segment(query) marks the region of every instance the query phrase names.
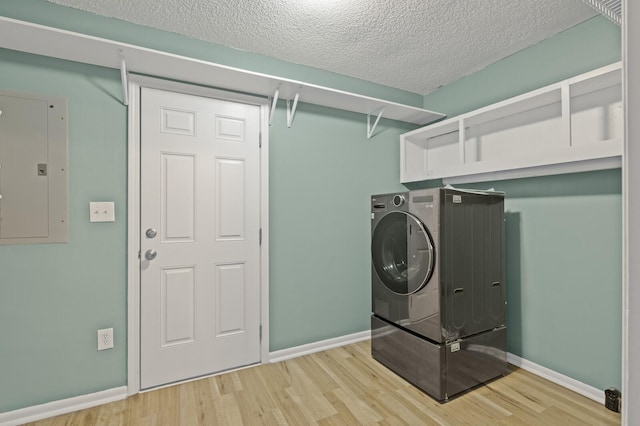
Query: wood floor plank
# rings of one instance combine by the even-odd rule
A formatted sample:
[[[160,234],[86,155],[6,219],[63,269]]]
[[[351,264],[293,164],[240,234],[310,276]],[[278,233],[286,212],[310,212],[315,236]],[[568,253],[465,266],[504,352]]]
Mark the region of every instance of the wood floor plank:
[[[431,398],[371,358],[369,341],[365,341],[281,362],[257,366],[134,395],[124,400],[32,423],[29,426],[95,426],[258,425],[291,426],[304,425],[438,425],[443,426],[474,425],[620,425],[620,415],[591,400],[523,370],[514,367],[509,374],[442,404]]]
[[[329,392],[325,395],[331,403],[339,414],[339,415],[331,417],[327,419],[323,419],[319,424],[342,424],[342,422],[353,425],[354,424],[363,424],[363,422],[361,421],[348,409],[347,402],[340,398],[332,392]]]
[[[290,387],[285,389],[277,390],[278,400],[282,413],[287,421],[287,423],[291,425],[301,424],[313,424],[317,422],[310,416],[310,413],[297,401],[301,401],[297,398],[293,399],[291,396],[292,392],[295,396],[295,392],[290,391]]]
[[[338,414],[328,400],[323,395],[323,390],[312,377],[307,373],[315,370],[309,368],[305,370],[298,359],[294,359],[290,364],[290,370],[292,374],[292,382],[293,386],[288,389],[296,390],[301,405],[305,406],[310,413],[313,419],[320,420]]]
[[[544,403],[556,407],[566,411],[574,412],[576,416],[584,422],[583,424],[608,424],[609,414],[611,412],[600,410],[599,406],[593,404],[591,400],[583,396],[577,395],[573,392],[560,386],[548,387],[545,380],[528,372],[523,372],[515,378],[517,384],[522,383],[527,380],[530,392],[536,394],[540,398],[548,397],[550,399]]]

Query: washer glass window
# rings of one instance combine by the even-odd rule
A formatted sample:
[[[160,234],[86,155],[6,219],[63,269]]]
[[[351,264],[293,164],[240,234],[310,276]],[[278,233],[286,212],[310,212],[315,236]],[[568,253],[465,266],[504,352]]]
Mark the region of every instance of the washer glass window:
[[[372,234],[372,263],[377,274],[386,287],[395,293],[406,295],[414,293],[422,288],[429,280],[433,272],[435,257],[432,240],[424,225],[414,216],[406,212],[400,211],[395,211],[386,215],[379,221]]]

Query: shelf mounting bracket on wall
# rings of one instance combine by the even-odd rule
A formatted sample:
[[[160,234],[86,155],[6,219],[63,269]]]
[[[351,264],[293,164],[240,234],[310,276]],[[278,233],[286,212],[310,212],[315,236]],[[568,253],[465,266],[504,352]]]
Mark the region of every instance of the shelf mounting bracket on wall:
[[[122,86],[123,98],[123,104],[127,107],[129,103],[128,82],[128,71],[123,51],[119,48],[118,52],[120,59],[121,82]]]
[[[289,98],[286,103],[287,107],[287,127],[290,128],[292,124],[294,116],[296,111],[299,98],[299,93],[298,91],[295,95],[293,102],[293,106],[291,106],[291,103]]]
[[[298,81],[250,71],[143,47],[79,33],[67,31],[41,25],[0,16],[0,47],[15,50],[124,71],[121,54],[125,52],[127,61],[124,65],[131,67],[138,73],[165,79],[180,81],[261,96],[270,97],[275,89],[286,99],[284,88],[304,89],[304,102],[321,106],[363,114],[381,106],[385,107],[385,118],[423,126],[444,117],[443,114],[421,108]],[[272,118],[276,104],[273,103],[269,118]]]
[[[279,96],[279,85],[277,89],[276,89],[272,98],[270,98],[271,102],[271,105],[269,117],[269,125],[273,124],[272,123],[273,117]]]
[[[381,108],[375,111],[373,111],[367,114],[367,139],[370,139],[372,136],[374,131],[377,126],[384,111],[384,107],[381,107]],[[371,122],[371,116],[375,114],[376,115],[377,115],[376,119],[372,127]]]

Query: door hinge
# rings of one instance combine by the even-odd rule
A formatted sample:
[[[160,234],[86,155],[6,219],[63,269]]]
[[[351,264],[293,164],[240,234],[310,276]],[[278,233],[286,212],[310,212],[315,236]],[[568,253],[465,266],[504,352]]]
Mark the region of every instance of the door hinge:
[[[139,249],[138,255],[138,259],[141,259],[141,252]]]
[[[259,148],[263,147],[262,146],[262,134],[263,133],[259,132]]]
[[[259,338],[261,342],[262,340],[262,325],[260,325],[259,328]]]
[[[262,245],[262,228],[260,228],[259,231],[259,245]]]

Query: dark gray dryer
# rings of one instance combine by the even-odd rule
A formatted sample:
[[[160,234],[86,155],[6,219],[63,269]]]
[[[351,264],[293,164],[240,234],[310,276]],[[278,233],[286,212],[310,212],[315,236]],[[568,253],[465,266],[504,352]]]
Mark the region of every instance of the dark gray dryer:
[[[506,373],[505,287],[504,282],[504,194],[492,191],[468,191],[449,188],[440,188],[371,196],[372,237],[371,242],[372,270],[372,355],[376,359],[435,398],[442,401],[481,383]]]

